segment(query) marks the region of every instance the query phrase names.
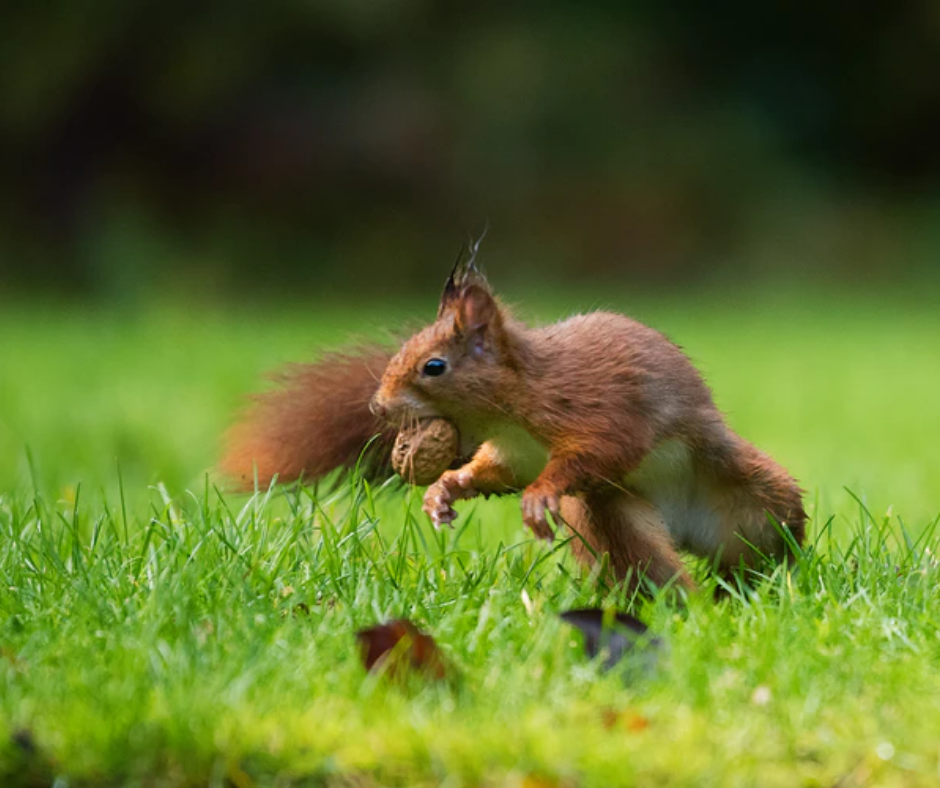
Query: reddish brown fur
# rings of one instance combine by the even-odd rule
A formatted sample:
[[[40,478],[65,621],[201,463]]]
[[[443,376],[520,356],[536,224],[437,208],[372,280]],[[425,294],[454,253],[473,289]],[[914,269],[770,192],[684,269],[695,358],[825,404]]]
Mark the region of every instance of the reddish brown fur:
[[[544,512],[561,513],[595,550],[609,553],[611,566],[619,578],[644,572],[658,584],[675,576],[682,585],[689,582],[675,551],[678,546],[712,557],[724,571],[740,565],[753,566],[760,560],[748,543],[766,555],[780,558],[787,546],[766,515],[786,524],[798,542],[803,539],[805,517],[799,488],[783,468],[731,431],[715,406],[705,382],[680,349],[655,330],[620,315],[605,313],[582,315],[548,327],[531,329],[513,320],[474,272],[461,293],[450,293],[436,322],[410,339],[389,364],[376,397],[377,408],[394,422],[417,416],[442,416],[453,421],[465,440],[481,448],[463,469],[447,472],[427,492],[425,509],[438,524],[454,519],[453,502],[476,494],[507,493],[523,487],[523,519],[538,536],[552,536]],[[671,442],[689,453],[690,470],[682,480],[697,496],[693,503],[719,522],[708,534],[686,524],[677,529],[643,494],[638,473],[647,457]],[[548,450],[548,461],[534,478],[526,476],[518,447],[520,430]],[[429,358],[447,359],[448,374],[426,378],[420,371]],[[653,493],[672,494],[669,488],[652,479]],[[575,548],[583,560],[591,551]]]
[[[279,387],[256,397],[254,404],[228,435],[227,450],[221,464],[221,471],[243,489],[253,488],[256,472],[259,485],[265,488],[276,476],[281,483],[303,478],[312,481],[338,468],[352,468],[362,459],[364,472],[371,477],[388,478],[391,449],[396,432],[372,415],[368,406],[392,353],[379,348],[369,348],[350,354],[329,354],[316,363],[292,366],[279,377]],[[365,447],[375,436],[379,436],[364,454]]]
[[[672,581],[685,588],[692,588],[692,583],[679,555],[667,534],[661,517],[653,504],[640,496],[625,496],[619,493],[594,493],[578,497],[566,496],[561,499],[561,516],[573,534],[572,549],[576,557],[583,563],[589,564],[607,554],[614,578],[637,583],[642,576],[661,587]]]
[[[474,456],[463,468],[445,473],[425,494],[425,508],[437,524],[454,519],[453,502],[480,494],[501,494],[522,490],[523,521],[540,537],[552,537],[545,511],[559,515],[578,536],[572,542],[575,554],[585,563],[606,552],[614,577],[638,583],[642,574],[659,586],[673,580],[681,586],[692,586],[676,548],[711,557],[722,572],[757,564],[760,554],[780,558],[788,547],[766,515],[786,525],[798,543],[803,540],[805,519],[799,487],[783,468],[728,428],[702,378],[681,350],[658,332],[619,314],[593,313],[534,330],[523,325],[493,298],[484,280],[472,268],[450,279],[435,322],[409,339],[394,357],[377,349],[352,356],[334,355],[290,371],[282,387],[260,397],[244,422],[233,430],[222,468],[246,487],[252,486],[256,465],[259,483],[316,478],[336,468],[354,466],[367,442],[379,432],[382,436],[368,456],[367,470],[385,476],[396,429],[412,418],[445,417],[461,432],[461,453]],[[431,357],[446,360],[447,374],[431,377],[421,372]],[[370,414],[369,399],[388,426],[384,426]]]

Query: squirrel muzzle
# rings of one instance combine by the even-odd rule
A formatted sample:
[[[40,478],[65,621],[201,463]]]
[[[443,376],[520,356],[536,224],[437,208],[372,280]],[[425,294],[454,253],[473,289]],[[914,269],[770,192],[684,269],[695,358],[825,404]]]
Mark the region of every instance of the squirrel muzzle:
[[[384,421],[389,421],[389,416],[388,407],[380,400],[378,392],[371,399],[369,405],[369,411],[378,418]]]

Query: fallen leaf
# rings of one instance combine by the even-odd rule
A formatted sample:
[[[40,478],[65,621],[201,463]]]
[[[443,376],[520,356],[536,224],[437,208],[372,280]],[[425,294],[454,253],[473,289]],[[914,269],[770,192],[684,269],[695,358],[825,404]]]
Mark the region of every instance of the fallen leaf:
[[[233,764],[229,766],[227,773],[228,782],[232,784],[235,788],[254,788],[255,783],[249,775],[237,764]]]
[[[608,707],[602,710],[602,721],[603,727],[607,730],[613,730],[617,728],[623,728],[632,733],[637,733],[647,729],[651,723],[648,718],[636,712],[628,711],[621,712]]]
[[[603,665],[605,669],[610,669],[615,665],[629,652],[640,644],[656,650],[662,645],[661,639],[651,636],[646,625],[631,615],[613,610],[589,609],[576,609],[559,614],[563,620],[580,630],[584,634],[585,649],[589,657],[594,658],[603,653],[605,654]]]
[[[439,648],[432,637],[420,631],[416,626],[406,619],[400,619],[357,632],[362,660],[368,671],[384,670],[391,675],[399,676],[408,671],[426,674],[435,679],[443,679],[447,673],[446,662]]]
[[[27,666],[16,654],[14,651],[6,647],[0,647],[0,658],[1,658],[9,662],[12,666],[15,669],[19,672],[25,672]]]
[[[37,788],[54,784],[54,776],[58,769],[56,763],[41,750],[31,729],[23,727],[11,732],[9,741],[12,746],[6,758],[0,761],[0,780],[6,785],[5,776],[16,775],[15,784],[30,788]]]
[[[531,774],[526,774],[522,779],[521,784],[521,788],[559,788],[560,783],[556,779],[547,777],[543,775]]]
[[[21,728],[11,733],[10,738],[12,743],[21,751],[29,755],[36,754],[37,748],[32,732],[29,729]]]
[[[628,731],[635,733],[637,733],[647,729],[650,723],[648,718],[638,713],[631,713],[624,716],[624,724]]]

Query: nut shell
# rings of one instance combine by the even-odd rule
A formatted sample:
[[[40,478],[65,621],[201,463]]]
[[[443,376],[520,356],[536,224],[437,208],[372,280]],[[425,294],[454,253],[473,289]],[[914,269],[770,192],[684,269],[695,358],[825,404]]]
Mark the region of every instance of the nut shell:
[[[392,450],[392,468],[408,483],[423,486],[432,484],[451,466],[457,456],[459,438],[457,429],[451,422],[441,418],[420,420],[412,427],[402,428],[399,432]]]

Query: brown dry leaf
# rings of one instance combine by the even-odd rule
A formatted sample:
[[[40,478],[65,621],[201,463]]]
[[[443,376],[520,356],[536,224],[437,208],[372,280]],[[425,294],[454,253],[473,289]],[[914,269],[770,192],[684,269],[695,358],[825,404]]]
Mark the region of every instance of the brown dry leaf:
[[[19,728],[10,734],[9,742],[11,746],[8,751],[5,765],[9,771],[4,770],[4,774],[16,775],[16,785],[21,785],[27,788],[35,788],[52,785],[54,781],[54,776],[58,771],[58,767],[54,760],[45,754],[37,743],[32,731],[27,728]]]
[[[235,788],[254,788],[255,784],[254,780],[237,764],[233,764],[228,767],[227,776],[228,782],[232,784]]]
[[[582,632],[586,652],[591,659],[604,655],[603,668],[609,670],[628,655],[638,650],[644,651],[655,660],[657,651],[661,650],[663,644],[660,638],[652,636],[646,624],[630,615],[610,609],[577,609],[559,613],[560,618]]]
[[[638,733],[647,729],[650,725],[649,719],[641,714],[633,711],[620,711],[608,707],[601,710],[603,728],[607,730],[623,729],[631,733]]]
[[[624,716],[624,725],[629,732],[637,733],[647,729],[650,724],[649,718],[637,713],[631,713]]]
[[[521,784],[521,788],[559,788],[561,784],[556,779],[547,777],[543,775],[531,774],[527,774],[522,779]]]
[[[22,660],[18,656],[13,650],[4,646],[0,646],[0,659],[2,659],[9,662],[15,670],[22,673],[27,671],[27,664]]]
[[[420,631],[416,626],[406,619],[400,619],[357,632],[361,656],[366,669],[370,671],[382,669],[395,676],[400,677],[407,671],[421,673],[435,679],[444,679],[447,673],[446,663],[442,653],[432,637]]]
[[[619,718],[619,712],[614,709],[608,708],[603,708],[601,711],[602,724],[605,730],[610,730],[615,727]]]

